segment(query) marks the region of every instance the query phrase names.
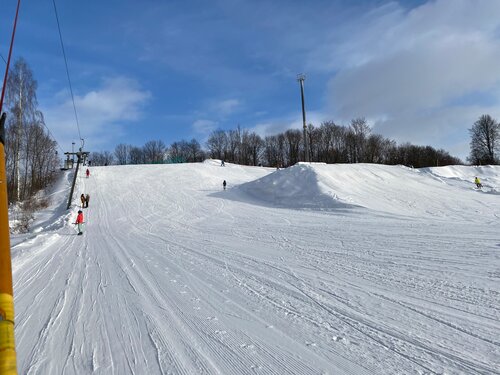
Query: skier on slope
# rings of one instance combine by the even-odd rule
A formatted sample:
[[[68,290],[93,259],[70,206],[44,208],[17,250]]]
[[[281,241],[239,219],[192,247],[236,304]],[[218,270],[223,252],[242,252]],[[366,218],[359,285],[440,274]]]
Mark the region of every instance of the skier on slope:
[[[482,188],[482,184],[479,178],[476,176],[474,180],[475,185],[476,183],[477,188]]]
[[[78,235],[82,235],[83,233],[83,227],[84,219],[82,210],[79,210],[78,213],[78,215],[76,219],[75,225],[79,226],[78,227]]]
[[[85,199],[85,207],[88,208],[89,201],[90,199],[90,195],[88,194],[86,194]]]
[[[223,182],[223,190],[226,190],[226,186],[227,184],[225,179]]]
[[[86,177],[89,178],[90,172],[90,171],[87,167],[86,173]]]
[[[82,193],[80,198],[81,200],[81,205],[82,203],[81,207],[83,208],[85,207],[86,199],[85,195]]]

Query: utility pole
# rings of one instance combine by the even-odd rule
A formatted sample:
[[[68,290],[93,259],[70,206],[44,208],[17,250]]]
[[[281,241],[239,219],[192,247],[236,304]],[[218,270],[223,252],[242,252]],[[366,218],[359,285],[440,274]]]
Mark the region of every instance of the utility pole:
[[[309,162],[309,151],[307,134],[306,119],[305,109],[304,92],[304,82],[305,78],[306,78],[304,74],[300,74],[297,76],[297,80],[300,84],[301,92],[302,111],[303,127],[304,149],[304,153],[305,155],[304,160],[305,162]]]

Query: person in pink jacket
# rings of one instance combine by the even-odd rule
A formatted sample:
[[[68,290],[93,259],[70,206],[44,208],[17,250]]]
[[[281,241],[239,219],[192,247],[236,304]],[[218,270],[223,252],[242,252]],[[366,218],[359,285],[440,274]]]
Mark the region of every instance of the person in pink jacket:
[[[78,226],[78,235],[82,235],[83,233],[83,227],[84,219],[82,210],[79,210],[78,212],[78,216],[77,216],[75,224]]]

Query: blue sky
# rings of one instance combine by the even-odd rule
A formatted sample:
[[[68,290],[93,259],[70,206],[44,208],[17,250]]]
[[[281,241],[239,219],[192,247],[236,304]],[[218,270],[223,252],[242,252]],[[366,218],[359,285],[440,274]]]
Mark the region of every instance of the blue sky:
[[[162,139],[167,145],[178,140],[196,138],[203,144],[210,132],[216,129],[247,128],[265,136],[292,128],[301,128],[300,90],[296,78],[298,73],[306,73],[305,89],[307,120],[317,126],[327,119],[346,126],[355,117],[366,117],[374,132],[396,140],[442,148],[464,159],[469,153],[469,129],[481,114],[487,113],[500,120],[500,1],[479,0],[393,1],[347,1],[325,0],[303,1],[217,0],[211,1],[109,0],[66,1],[56,0],[82,135],[89,151],[113,150],[118,143],[141,145],[150,140]],[[52,0],[22,1],[13,59],[21,56],[28,62],[38,83],[37,97],[48,126],[63,148],[68,151],[78,138]],[[2,13],[4,20],[0,25],[0,52],[6,59],[16,0],[4,1]]]

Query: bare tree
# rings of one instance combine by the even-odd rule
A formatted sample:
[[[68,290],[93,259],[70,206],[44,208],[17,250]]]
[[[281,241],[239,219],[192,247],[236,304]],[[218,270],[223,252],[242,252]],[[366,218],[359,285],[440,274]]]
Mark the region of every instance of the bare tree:
[[[124,165],[129,163],[130,161],[130,152],[131,146],[124,144],[118,144],[115,149],[114,154],[119,165]]]
[[[249,150],[252,165],[256,166],[256,165],[260,164],[261,157],[263,148],[264,148],[264,142],[261,137],[257,134],[253,132],[253,133],[248,134],[248,135],[245,140]]]
[[[109,151],[104,151],[103,154],[104,164],[105,166],[114,164],[114,154]]]
[[[189,156],[188,159],[189,162],[198,162],[203,161],[205,155],[199,143],[196,139],[193,138],[190,142],[186,145]]]
[[[472,128],[468,130],[471,136],[471,141],[470,145],[471,149],[468,160],[474,164],[495,164],[499,162],[499,158],[495,155],[500,151],[500,124],[489,115],[482,115],[474,124]]]
[[[384,148],[386,144],[386,140],[380,135],[371,134],[368,138],[364,146],[364,161],[368,163],[382,163],[384,155]]]
[[[349,131],[350,131],[349,138],[350,154],[350,158],[352,162],[357,163],[366,161],[365,154],[365,149],[367,137],[370,135],[371,129],[368,125],[365,118],[361,117],[352,120]]]
[[[302,136],[302,132],[298,129],[289,129],[284,133],[284,137],[286,141],[286,164],[291,165],[295,164],[300,161],[301,152]]]
[[[105,166],[112,165],[114,162],[114,158],[113,153],[112,153],[108,151],[103,151],[105,152],[92,152],[91,155],[92,165],[97,166]]]
[[[26,166],[26,153],[29,151],[26,146],[26,127],[30,124],[34,123],[38,105],[36,97],[37,82],[35,81],[31,70],[23,58],[19,58],[15,63],[8,77],[6,91],[6,99],[5,103],[11,115],[7,117],[10,129],[8,142],[11,142],[10,149],[13,153],[13,168],[12,179],[8,181],[11,193],[15,193],[15,197],[17,201],[25,199],[22,189],[25,182],[20,180],[26,176],[26,171],[22,171],[23,165]],[[13,198],[14,194],[10,194],[9,199]]]
[[[269,166],[280,167],[286,166],[285,161],[285,136],[282,134],[271,136],[267,136],[265,139],[265,148],[264,153],[266,161]]]
[[[239,163],[239,154],[241,146],[241,130],[239,124],[236,130],[229,130],[227,138],[227,152],[226,159],[232,162]]]
[[[144,156],[146,163],[162,163],[166,148],[164,142],[160,140],[155,141],[149,141],[145,144],[143,148]]]
[[[258,165],[260,162],[260,158],[262,151],[263,146],[263,142],[261,138],[254,132],[251,133],[246,129],[241,132],[241,143],[239,148],[238,159],[238,163],[245,165]]]
[[[345,127],[337,125],[332,121],[322,123],[319,129],[320,133],[319,150],[318,161],[330,163],[347,162],[346,129]]]
[[[37,108],[38,104],[36,96],[37,83],[30,68],[24,59],[20,58],[15,63],[9,75],[6,87],[6,99],[5,103],[8,111],[5,148],[6,154],[6,170],[9,201],[28,199],[38,191],[52,182],[58,163],[58,158],[55,148],[56,144],[45,129],[43,114]]]
[[[191,158],[191,149],[188,142],[183,140],[176,142],[172,143],[169,149],[170,157],[171,162],[179,163],[183,163],[192,161]]]
[[[222,130],[219,129],[212,132],[209,137],[206,144],[209,154],[211,158],[220,159],[224,159],[227,155],[227,149],[228,139],[226,133]]]
[[[130,159],[130,164],[144,164],[145,162],[145,158],[143,149],[139,147],[132,146],[129,153]]]

